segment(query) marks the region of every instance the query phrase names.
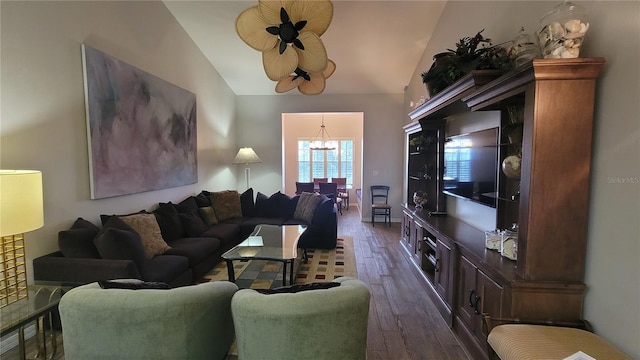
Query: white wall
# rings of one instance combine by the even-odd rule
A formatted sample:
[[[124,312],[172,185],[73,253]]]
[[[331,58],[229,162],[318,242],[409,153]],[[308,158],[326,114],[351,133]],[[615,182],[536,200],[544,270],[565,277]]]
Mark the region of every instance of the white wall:
[[[4,169],[34,169],[43,171],[43,180],[45,224],[43,228],[26,234],[26,255],[30,283],[32,278],[31,260],[35,257],[57,250],[57,232],[67,228],[79,216],[99,224],[99,214],[127,213],[151,208],[159,202],[178,201],[203,189],[236,188],[236,170],[230,164],[237,150],[235,142],[235,96],[162,3],[142,1],[119,2],[107,1],[101,2],[77,1],[13,2],[1,1],[1,82],[0,167]],[[81,55],[82,42],[196,94],[197,98],[198,148],[198,184],[100,200],[90,200],[88,157]]]
[[[354,201],[349,204],[355,206],[355,188],[361,188],[362,148],[363,126],[363,114],[353,112],[341,113],[291,113],[283,114],[282,120],[283,126],[283,146],[284,162],[282,171],[283,175],[283,192],[290,195],[295,194],[296,188],[295,184],[298,179],[298,140],[314,140],[319,134],[321,124],[324,119],[326,133],[332,140],[337,141],[351,138],[354,142],[353,189],[347,190]]]
[[[400,205],[402,198],[402,183],[403,165],[401,160],[403,156],[403,122],[407,115],[402,110],[402,94],[386,95],[328,95],[323,94],[314,96],[292,95],[268,96],[237,96],[238,136],[240,146],[252,146],[264,162],[252,165],[251,170],[252,180],[251,185],[255,190],[269,195],[282,189],[283,180],[282,175],[282,126],[281,117],[283,113],[314,112],[364,112],[362,189],[367,189],[374,184],[386,184],[390,186],[390,203],[393,207],[392,215],[395,221],[400,221],[401,216]],[[363,204],[370,203],[368,191],[363,191]],[[370,219],[370,210],[365,206],[364,219]]]
[[[581,53],[583,57],[602,56],[608,59],[599,82],[596,96],[593,164],[586,274],[585,281],[587,286],[584,317],[594,325],[595,331],[620,348],[633,358],[640,358],[640,136],[640,109],[638,105],[640,92],[640,2],[610,1],[582,1],[577,3],[585,7],[591,22]],[[425,85],[421,83],[420,73],[428,69],[433,55],[453,46],[460,37],[471,36],[486,27],[484,34],[498,43],[513,38],[521,25],[530,33],[537,28],[539,18],[558,2],[516,1],[505,2],[467,1],[448,1],[435,32],[410,82],[405,99],[405,113],[410,111],[408,104],[426,95]]]

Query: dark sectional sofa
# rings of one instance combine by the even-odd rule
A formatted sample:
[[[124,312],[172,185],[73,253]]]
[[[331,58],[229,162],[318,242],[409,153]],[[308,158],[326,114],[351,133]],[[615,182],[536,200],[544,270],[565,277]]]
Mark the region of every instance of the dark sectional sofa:
[[[240,194],[231,190],[216,192],[203,191],[197,195],[188,197],[179,203],[159,203],[155,210],[122,215],[101,215],[101,227],[79,217],[69,230],[60,231],[58,241],[60,250],[37,258],[33,260],[34,280],[39,283],[54,282],[73,286],[101,280],[124,278],[137,278],[145,281],[164,282],[173,287],[194,284],[222,260],[221,255],[246,238],[258,224],[285,225],[308,225],[307,229],[300,238],[298,246],[304,249],[314,248],[323,249],[335,249],[337,238],[337,209],[333,200],[321,195],[302,194],[292,197],[278,192],[270,196],[258,192],[254,200],[253,189]]]

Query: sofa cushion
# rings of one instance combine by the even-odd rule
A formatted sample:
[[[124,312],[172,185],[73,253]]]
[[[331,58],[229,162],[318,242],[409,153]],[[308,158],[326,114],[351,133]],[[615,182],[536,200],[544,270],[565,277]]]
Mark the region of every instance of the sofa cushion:
[[[244,192],[240,196],[242,216],[246,217],[250,217],[254,216],[255,210],[254,195],[253,188],[249,188]]]
[[[324,225],[330,222],[330,217],[335,216],[334,212],[335,204],[333,200],[323,195],[319,195],[323,198],[322,199],[319,204],[318,204],[314,213],[313,218],[311,222],[316,225]]]
[[[142,272],[142,278],[146,281],[154,281],[171,283],[175,279],[182,275],[184,272],[189,270],[189,261],[187,257],[175,255],[160,255],[145,261]]]
[[[204,207],[211,206],[210,193],[209,191],[203,190],[202,192],[195,196],[195,201],[199,208]]]
[[[299,197],[300,196],[290,197],[284,193],[278,192],[271,196],[275,197],[278,204],[278,216],[287,219],[292,218],[296,208]]]
[[[173,203],[169,202],[170,203],[160,203],[157,209],[152,212],[156,217],[159,226],[164,240],[169,243],[185,236],[185,231],[177,211]]]
[[[191,237],[199,236],[202,233],[207,229],[207,227],[204,222],[200,216],[197,212],[184,213],[180,213],[179,216],[181,222],[185,230],[186,236]]]
[[[91,222],[82,218],[83,217],[78,217],[74,222],[71,227],[70,229],[87,229],[94,230],[97,232],[96,233],[100,230],[98,226]]]
[[[240,196],[238,192],[234,190],[224,190],[226,191],[210,192],[211,204],[219,221],[223,221],[231,218],[242,217],[242,212],[241,207]]]
[[[58,232],[58,247],[65,257],[72,258],[100,258],[100,255],[93,241],[98,234],[98,230],[79,228],[76,229],[72,228],[71,229]]]
[[[226,245],[235,242],[239,242],[240,238],[240,224],[225,223],[223,224],[218,224],[211,227],[199,235],[201,237],[211,238],[215,238],[219,239],[222,245]]]
[[[295,208],[295,204],[292,205],[290,197],[278,191],[275,193],[268,197],[260,192],[256,195],[255,210],[254,216],[262,217],[266,218],[271,217],[279,217],[290,218],[293,214]]]
[[[198,209],[198,213],[201,218],[206,226],[209,226],[217,224],[218,222],[215,212],[212,206],[205,206],[207,207],[202,207]]]
[[[195,197],[191,196],[174,205],[178,213],[191,213],[197,211],[198,207],[197,201],[196,201]]]
[[[145,254],[143,245],[139,235],[135,231],[122,229],[108,226],[94,239],[94,243],[102,259],[125,260],[132,260],[140,270],[145,265]]]
[[[219,239],[215,238],[196,237],[194,238],[182,238],[172,243],[172,248],[165,253],[165,255],[178,255],[183,256],[189,259],[190,268],[198,264],[207,257],[216,252],[220,248],[221,244]]]
[[[137,214],[125,216],[118,216],[122,220],[137,232],[140,236],[144,249],[146,258],[150,259],[167,251],[170,247],[163,239],[159,225],[154,214],[144,213],[146,214]]]
[[[311,193],[303,192],[300,196],[298,201],[292,218],[302,220],[308,222],[312,221],[316,211],[316,209],[322,200],[323,196],[324,195],[320,195]]]

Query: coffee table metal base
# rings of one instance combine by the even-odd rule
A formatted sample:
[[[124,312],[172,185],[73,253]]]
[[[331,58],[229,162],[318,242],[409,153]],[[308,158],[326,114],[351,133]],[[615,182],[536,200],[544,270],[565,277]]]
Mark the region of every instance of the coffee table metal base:
[[[278,260],[274,259],[267,260],[269,261],[277,261],[283,263],[283,277],[282,284],[285,285],[287,284],[286,280],[287,276],[287,268],[289,268],[289,285],[293,285],[294,279],[294,263],[295,259]],[[230,282],[235,282],[235,273],[233,265],[234,260],[230,259],[225,259],[227,266],[228,274],[228,278]],[[258,260],[257,258],[253,260]]]

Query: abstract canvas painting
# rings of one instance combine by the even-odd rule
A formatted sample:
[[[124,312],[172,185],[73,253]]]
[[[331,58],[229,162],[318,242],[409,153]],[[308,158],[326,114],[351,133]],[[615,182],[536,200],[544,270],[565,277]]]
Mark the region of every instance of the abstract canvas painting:
[[[196,99],[194,94],[91,47],[82,45],[89,156],[89,168],[92,199],[105,198],[197,183],[197,154]]]

